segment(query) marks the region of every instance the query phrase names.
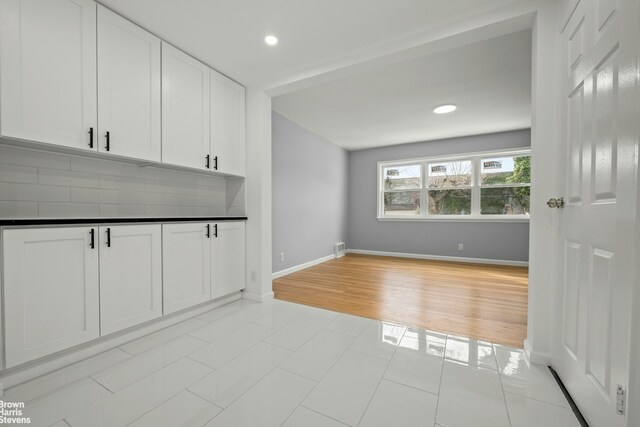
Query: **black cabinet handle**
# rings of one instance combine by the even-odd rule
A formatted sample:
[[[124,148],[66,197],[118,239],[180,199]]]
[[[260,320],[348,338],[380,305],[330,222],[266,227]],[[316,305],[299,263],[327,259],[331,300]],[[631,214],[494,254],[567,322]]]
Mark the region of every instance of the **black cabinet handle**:
[[[90,127],[89,132],[88,132],[90,137],[89,140],[89,147],[92,148],[94,147],[94,131],[93,127]]]
[[[110,151],[110,133],[108,130],[105,134],[106,142],[106,146],[105,144],[106,151]]]
[[[218,236],[218,224],[215,224],[214,227],[214,237],[217,238]]]
[[[210,226],[208,223],[206,226],[206,237],[209,238],[210,238]]]
[[[90,231],[90,248],[93,249],[95,248],[95,230],[92,228]]]
[[[210,169],[210,155],[206,155],[205,158],[205,167],[208,169]]]
[[[106,245],[107,247],[111,247],[111,233],[110,228],[107,228],[106,233]]]
[[[218,170],[218,156],[215,156],[214,159],[214,170]]]

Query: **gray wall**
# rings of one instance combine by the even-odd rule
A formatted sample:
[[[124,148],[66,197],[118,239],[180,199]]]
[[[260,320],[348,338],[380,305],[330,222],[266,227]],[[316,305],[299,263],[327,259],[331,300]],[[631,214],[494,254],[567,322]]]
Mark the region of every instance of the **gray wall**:
[[[505,260],[528,261],[529,231],[529,223],[452,222],[402,221],[377,221],[377,162],[422,157],[439,156],[524,147],[530,147],[530,130],[517,131],[415,143],[349,152],[349,193],[348,248],[367,250]],[[464,251],[457,251],[458,243],[464,243]]]
[[[0,144],[0,218],[122,217],[197,216],[222,216],[226,215],[243,216],[245,212],[244,178],[227,178],[206,174],[152,167],[141,167],[136,164],[113,160],[100,159],[28,149]]]
[[[272,112],[272,249],[273,257],[271,271],[275,272],[332,254],[335,242],[345,241],[347,220],[348,153],[330,142],[278,114]],[[285,252],[285,262],[280,261],[280,252]]]

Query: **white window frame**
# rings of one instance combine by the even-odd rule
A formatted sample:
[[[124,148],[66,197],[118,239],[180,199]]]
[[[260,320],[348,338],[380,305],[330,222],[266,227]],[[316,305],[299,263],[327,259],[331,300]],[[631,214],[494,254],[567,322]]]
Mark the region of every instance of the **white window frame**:
[[[480,189],[485,188],[516,187],[530,187],[530,184],[510,184],[484,185],[480,184],[481,167],[480,162],[482,158],[493,157],[506,157],[522,155],[531,155],[530,147],[521,149],[488,151],[459,154],[448,156],[427,157],[377,162],[377,220],[382,221],[427,221],[490,222],[529,222],[530,214],[508,215],[483,215],[479,212],[481,208],[480,199]],[[427,205],[428,201],[427,164],[432,163],[449,162],[471,160],[472,168],[471,186],[452,187],[450,188],[472,189],[471,211],[470,215],[429,215]],[[410,164],[419,164],[421,168],[421,188],[414,190],[409,189],[400,191],[420,191],[420,214],[413,216],[384,215],[384,168],[408,165]]]

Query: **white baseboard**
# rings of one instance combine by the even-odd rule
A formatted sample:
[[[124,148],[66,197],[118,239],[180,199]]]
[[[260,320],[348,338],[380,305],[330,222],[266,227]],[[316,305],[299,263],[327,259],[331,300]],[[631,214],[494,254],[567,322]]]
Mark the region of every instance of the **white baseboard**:
[[[274,298],[274,292],[272,291],[261,295],[259,294],[253,293],[243,292],[243,299],[260,303]]]
[[[525,261],[499,260],[491,259],[460,257],[419,254],[410,253],[390,252],[353,249],[348,249],[346,253],[351,253],[368,255],[409,258],[433,260],[469,263],[503,265],[528,267],[529,263]]]
[[[551,366],[553,361],[553,359],[551,355],[547,353],[536,352],[533,348],[529,340],[524,340],[524,352],[525,358],[528,363],[533,363],[538,365]]]
[[[335,254],[331,254],[305,263],[301,264],[276,272],[272,274],[272,280],[285,276],[304,269],[308,268],[335,258]]]
[[[152,333],[200,315],[217,307],[224,305],[241,298],[242,294],[238,292],[233,294],[157,319],[145,324],[84,344],[16,367],[8,369],[0,373],[0,380],[5,390],[6,389],[78,362]]]

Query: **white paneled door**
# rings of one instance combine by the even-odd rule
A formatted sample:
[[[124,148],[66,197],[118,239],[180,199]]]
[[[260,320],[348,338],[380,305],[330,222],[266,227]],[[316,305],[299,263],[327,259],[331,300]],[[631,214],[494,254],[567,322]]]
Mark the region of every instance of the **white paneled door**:
[[[210,283],[211,279],[211,225],[206,223],[185,223],[181,224],[163,224],[163,311],[165,315],[209,300],[211,291]]]
[[[14,229],[3,231],[4,272],[3,277],[4,287],[3,299],[6,367],[9,368],[99,337],[99,302],[97,228],[70,227],[64,228]]]
[[[99,126],[97,140],[99,151],[130,157],[160,162],[161,156],[161,40],[125,19],[103,7],[98,5],[98,117]]]
[[[0,129],[3,136],[90,150],[96,150],[96,142],[90,145],[91,131],[95,133],[97,124],[96,77],[96,3],[91,0],[1,0],[0,5],[0,85],[2,89],[0,96]]]
[[[211,298],[217,298],[245,288],[245,222],[223,222],[210,225],[212,228],[212,234],[211,239],[212,243],[211,256],[212,261],[211,286]]]
[[[162,315],[162,265],[161,224],[146,225],[104,226],[100,228],[100,330],[102,336],[154,319]]]
[[[638,31],[634,21],[638,12],[637,0],[580,0],[575,9],[563,31],[563,84],[566,161],[566,205],[560,214],[563,295],[560,352],[557,369],[562,379],[590,425],[611,427],[628,425],[625,407],[619,414],[616,407],[618,386],[628,393],[631,314],[631,293],[634,265],[633,252],[635,197],[637,189],[636,179],[638,138],[637,119],[634,115],[638,91]]]

